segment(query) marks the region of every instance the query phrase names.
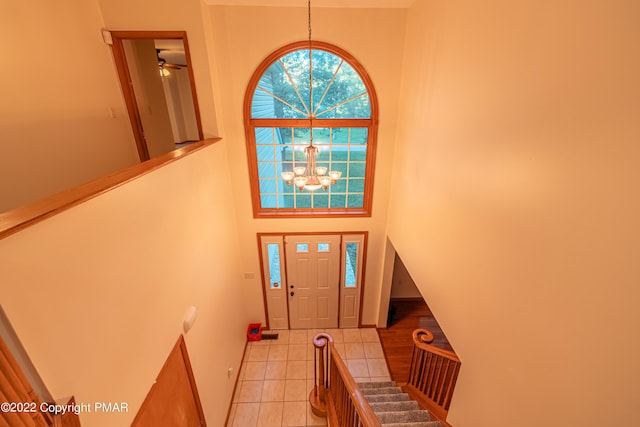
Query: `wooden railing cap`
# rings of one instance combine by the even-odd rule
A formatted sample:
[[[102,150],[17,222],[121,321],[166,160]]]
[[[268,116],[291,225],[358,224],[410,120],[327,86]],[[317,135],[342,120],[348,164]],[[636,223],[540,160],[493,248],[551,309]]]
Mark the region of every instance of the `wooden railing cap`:
[[[420,328],[415,330],[412,334],[414,345],[418,348],[447,358],[451,360],[456,362],[460,362],[460,360],[454,352],[448,350],[442,349],[431,344],[434,338],[432,333],[426,329]]]
[[[318,348],[322,348],[328,344],[326,343],[333,343],[333,339],[332,336],[326,333],[319,333],[314,336],[313,341],[314,347]]]

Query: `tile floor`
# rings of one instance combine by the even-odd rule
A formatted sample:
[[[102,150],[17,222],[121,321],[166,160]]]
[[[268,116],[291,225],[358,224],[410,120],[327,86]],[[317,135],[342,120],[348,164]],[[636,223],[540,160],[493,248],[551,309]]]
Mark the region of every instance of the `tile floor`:
[[[312,337],[319,332],[326,332],[333,337],[336,349],[346,363],[351,373],[358,382],[379,381],[389,381],[390,377],[376,328],[357,329],[297,330],[279,330],[278,340],[267,340],[248,343],[235,394],[233,400],[228,427],[298,427],[326,425],[326,419],[315,416],[309,406],[308,397],[313,385],[313,352]]]

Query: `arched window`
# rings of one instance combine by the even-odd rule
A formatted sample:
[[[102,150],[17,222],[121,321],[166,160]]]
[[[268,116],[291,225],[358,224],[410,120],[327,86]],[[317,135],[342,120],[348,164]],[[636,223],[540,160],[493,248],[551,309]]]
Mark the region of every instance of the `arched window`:
[[[317,216],[347,215],[370,216],[371,212],[378,111],[374,88],[364,68],[347,52],[329,43],[311,42],[311,65],[309,58],[309,41],[291,44],[279,49],[267,57],[256,70],[248,86],[244,103],[244,114],[254,217],[270,217],[308,215]],[[305,166],[306,158],[304,150],[309,144],[311,121],[313,129],[313,145],[318,148],[317,166],[341,172],[341,177],[326,189],[300,190],[292,182],[289,186],[281,176],[282,171],[292,171],[294,166]],[[309,71],[311,67],[313,90],[309,89]]]

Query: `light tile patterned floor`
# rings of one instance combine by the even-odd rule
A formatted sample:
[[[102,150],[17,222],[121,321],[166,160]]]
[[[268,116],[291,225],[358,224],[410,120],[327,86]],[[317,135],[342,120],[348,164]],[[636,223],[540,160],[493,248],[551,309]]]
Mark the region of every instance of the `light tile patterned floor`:
[[[266,340],[248,343],[235,394],[233,400],[228,427],[301,427],[326,425],[326,419],[315,416],[309,406],[308,397],[313,385],[313,336],[319,332],[326,332],[333,337],[336,349],[345,361],[351,373],[358,382],[379,381],[389,381],[390,377],[377,332],[373,327],[361,329],[289,330],[274,331],[279,333],[278,340]]]

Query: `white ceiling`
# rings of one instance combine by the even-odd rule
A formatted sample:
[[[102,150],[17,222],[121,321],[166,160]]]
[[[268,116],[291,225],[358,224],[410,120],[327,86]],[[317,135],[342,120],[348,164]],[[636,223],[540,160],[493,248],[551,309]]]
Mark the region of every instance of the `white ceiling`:
[[[416,0],[311,0],[311,7],[353,8],[408,8]],[[307,0],[204,0],[205,4],[214,5],[241,6],[261,6],[284,7],[307,7]]]

